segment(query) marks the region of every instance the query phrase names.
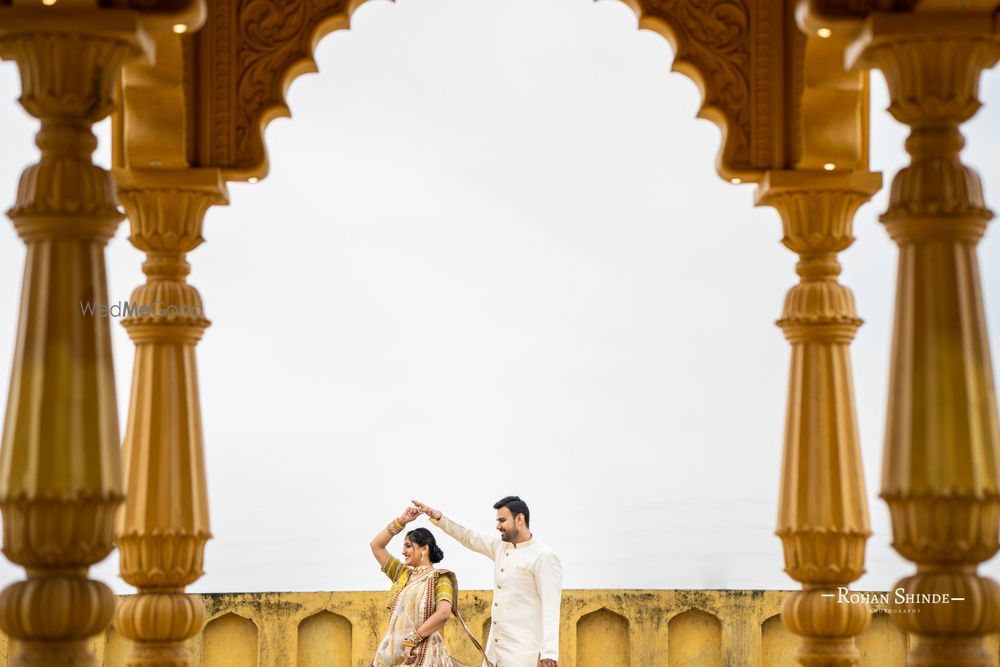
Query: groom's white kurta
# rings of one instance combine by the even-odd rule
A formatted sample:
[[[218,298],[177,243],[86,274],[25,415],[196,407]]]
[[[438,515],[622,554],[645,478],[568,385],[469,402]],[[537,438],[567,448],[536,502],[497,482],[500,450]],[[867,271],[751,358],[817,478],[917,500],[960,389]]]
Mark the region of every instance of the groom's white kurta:
[[[488,538],[443,516],[439,521],[432,521],[445,532],[468,548],[494,560],[494,590],[491,611],[491,627],[486,652],[489,659],[499,667],[536,667],[540,659],[558,660],[559,632],[562,574],[560,561],[554,552],[535,538],[515,545],[496,538]]]

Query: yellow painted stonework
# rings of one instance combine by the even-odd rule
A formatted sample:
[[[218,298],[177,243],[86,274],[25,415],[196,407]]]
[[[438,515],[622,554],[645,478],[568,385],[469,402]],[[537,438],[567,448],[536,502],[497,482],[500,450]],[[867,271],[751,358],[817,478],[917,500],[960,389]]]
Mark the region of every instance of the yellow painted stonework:
[[[799,640],[782,625],[779,610],[791,591],[701,590],[570,590],[564,592],[560,667],[795,667],[793,655]],[[386,621],[386,592],[256,593],[200,595],[210,619],[204,631],[192,641],[193,665],[203,667],[366,667]],[[857,640],[861,667],[903,667],[908,640],[880,605],[874,605],[873,623]],[[466,622],[486,639],[490,591],[462,592],[461,605]],[[113,630],[91,646],[103,667],[124,667],[128,642]],[[476,667],[476,651],[455,622],[448,623],[444,637],[455,658]],[[998,637],[987,639],[989,652],[997,666]],[[0,638],[1,665],[7,667],[7,641]]]

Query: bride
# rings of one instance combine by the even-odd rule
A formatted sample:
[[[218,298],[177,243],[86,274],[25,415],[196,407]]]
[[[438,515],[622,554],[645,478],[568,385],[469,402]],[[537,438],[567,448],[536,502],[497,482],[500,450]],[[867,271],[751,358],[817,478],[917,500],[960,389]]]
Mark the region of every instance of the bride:
[[[401,665],[411,665],[415,667],[465,667],[449,656],[440,633],[452,612],[461,621],[457,608],[457,578],[449,570],[434,567],[444,556],[433,535],[427,528],[417,528],[405,533],[402,551],[403,563],[393,556],[385,549],[389,542],[421,513],[415,507],[408,507],[399,518],[393,519],[370,543],[373,554],[384,572],[393,582],[389,595],[390,614],[387,631],[370,663],[370,667],[387,667]],[[463,627],[481,653],[482,647],[462,620]]]

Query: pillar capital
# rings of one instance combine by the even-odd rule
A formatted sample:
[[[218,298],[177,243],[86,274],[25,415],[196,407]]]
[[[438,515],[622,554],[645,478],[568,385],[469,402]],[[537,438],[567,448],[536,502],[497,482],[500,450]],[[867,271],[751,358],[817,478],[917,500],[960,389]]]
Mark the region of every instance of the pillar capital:
[[[128,215],[130,223],[130,241],[139,249],[149,253],[187,253],[204,241],[201,234],[204,216],[212,205],[228,205],[228,194],[222,171],[218,169],[117,169],[113,171],[122,204]]]
[[[755,203],[759,206],[771,206],[777,210],[782,219],[784,232],[782,243],[796,253],[835,253],[846,249],[853,242],[852,227],[853,218],[858,208],[869,200],[882,186],[882,174],[865,171],[829,171],[776,170],[766,172],[755,190]]]
[[[16,61],[21,75],[22,92],[20,102],[28,112],[37,118],[61,118],[80,123],[94,123],[109,115],[113,107],[113,92],[122,68],[126,62],[138,56],[152,57],[153,41],[142,25],[138,12],[124,9],[97,10],[92,8],[55,6],[50,7],[16,5],[11,7],[0,7],[0,58]]]
[[[945,124],[957,125],[971,118],[981,105],[978,98],[979,80],[982,70],[991,67],[1000,57],[1000,38],[995,29],[995,19],[992,13],[956,12],[912,12],[874,13],[869,16],[847,53],[848,65],[858,68],[879,69],[885,77],[891,98],[890,112],[899,122],[913,126]]]
[[[148,256],[142,267],[148,281],[133,292],[132,301],[138,310],[122,321],[133,340],[197,340],[209,322],[205,315],[201,297],[197,290],[185,281],[190,269],[185,255],[201,244],[204,217],[211,206],[228,204],[228,194],[221,170],[206,168],[202,169],[115,169],[114,174],[118,184],[120,200],[130,219],[130,242]]]
[[[107,172],[90,161],[97,142],[89,127],[112,112],[114,85],[125,62],[149,51],[150,43],[133,11],[98,12],[91,10],[17,6],[0,8],[0,58],[17,61],[22,85],[21,105],[42,124],[35,141],[41,151],[41,161],[28,167],[21,176],[16,203],[9,213],[20,236],[27,241],[49,238],[93,239],[104,244],[113,235],[122,217],[117,208],[114,186]]]
[[[767,172],[756,189],[756,203],[760,206],[771,206],[779,212],[783,226],[782,244],[800,256],[796,269],[802,281],[788,292],[779,325],[791,341],[804,340],[849,342],[862,322],[857,316],[853,293],[837,280],[841,268],[836,255],[853,244],[852,224],[855,213],[881,186],[881,175],[873,172],[788,170]]]
[[[892,239],[903,245],[925,240],[954,241],[975,245],[981,237],[993,213],[986,207],[979,174],[961,162],[960,153],[965,143],[958,127],[978,111],[980,73],[1000,60],[1000,38],[995,31],[995,21],[991,14],[971,12],[872,14],[848,54],[854,66],[879,69],[884,75],[890,92],[890,114],[912,129],[905,147],[913,160],[893,179],[889,207],[881,217]]]

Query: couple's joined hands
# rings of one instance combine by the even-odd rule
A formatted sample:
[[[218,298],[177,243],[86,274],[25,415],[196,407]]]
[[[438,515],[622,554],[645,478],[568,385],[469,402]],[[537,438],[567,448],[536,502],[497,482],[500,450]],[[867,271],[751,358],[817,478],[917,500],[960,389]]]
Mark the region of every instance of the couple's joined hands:
[[[407,508],[407,512],[413,510],[420,514],[420,513],[425,514],[430,518],[434,520],[439,520],[443,514],[438,510],[434,509],[427,505],[417,500],[411,500],[414,507]]]
[[[432,519],[436,520],[441,518],[441,512],[430,507],[418,501],[412,500],[413,506],[407,507],[398,518],[399,522],[405,525],[417,519],[421,514],[425,514]]]
[[[417,518],[421,513],[417,508],[413,507],[407,507],[403,512],[398,518],[399,522],[405,525],[411,522]]]

